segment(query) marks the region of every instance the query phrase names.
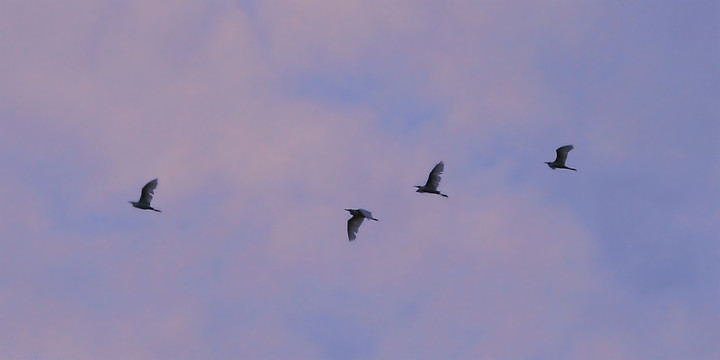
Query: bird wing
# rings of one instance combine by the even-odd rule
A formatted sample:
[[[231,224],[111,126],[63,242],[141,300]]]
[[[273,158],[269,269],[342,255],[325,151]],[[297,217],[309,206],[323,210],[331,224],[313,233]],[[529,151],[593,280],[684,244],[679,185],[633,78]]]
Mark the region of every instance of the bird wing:
[[[565,164],[569,151],[573,149],[573,145],[566,145],[561,147],[556,150],[556,158],[555,162],[559,164]]]
[[[149,206],[151,201],[153,198],[154,191],[156,188],[158,184],[158,179],[156,178],[147,183],[142,189],[141,192],[141,196],[139,202],[139,203],[143,203],[148,205]]]
[[[366,218],[373,219],[371,212],[364,209],[358,209],[362,215],[363,216]]]
[[[364,219],[364,217],[360,216],[353,216],[348,220],[347,227],[347,231],[349,240],[352,241],[356,239],[356,236],[360,226]]]
[[[444,170],[444,162],[441,161],[436,165],[430,173],[427,181],[425,187],[429,189],[436,190],[439,185],[441,179],[441,175]]]

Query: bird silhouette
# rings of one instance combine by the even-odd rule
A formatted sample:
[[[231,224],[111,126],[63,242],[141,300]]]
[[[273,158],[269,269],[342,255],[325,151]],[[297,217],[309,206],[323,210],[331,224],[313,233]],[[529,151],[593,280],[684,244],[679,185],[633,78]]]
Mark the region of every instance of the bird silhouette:
[[[550,168],[554,170],[558,168],[562,169],[566,169],[570,170],[577,171],[576,169],[568,167],[564,164],[566,163],[568,153],[575,147],[572,145],[566,145],[556,149],[556,159],[552,162],[545,162]]]
[[[346,209],[344,210],[349,211],[352,216],[347,223],[347,230],[349,241],[352,241],[356,239],[356,236],[360,226],[365,218],[376,221],[378,221],[378,219],[372,217],[371,212],[363,209]]]
[[[429,175],[426,184],[422,186],[414,186],[417,188],[416,192],[423,193],[430,193],[439,195],[447,198],[449,196],[442,193],[437,190],[441,177],[440,175],[444,172],[444,162],[440,161],[432,170]]]
[[[158,179],[156,178],[146,184],[142,189],[140,198],[137,202],[129,201],[133,207],[145,210],[152,210],[158,212],[162,212],[159,210],[151,207],[151,202],[153,198],[154,191],[158,184]]]

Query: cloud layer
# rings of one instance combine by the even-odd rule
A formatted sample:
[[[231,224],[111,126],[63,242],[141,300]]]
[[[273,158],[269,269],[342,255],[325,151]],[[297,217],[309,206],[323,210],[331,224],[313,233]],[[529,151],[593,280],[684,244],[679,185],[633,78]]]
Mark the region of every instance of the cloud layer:
[[[710,359],[720,351],[719,201],[718,108],[720,50],[714,42],[718,6],[710,3],[642,5],[579,4],[572,1],[500,3],[401,1],[329,1],[105,2],[76,0],[56,5],[24,1],[0,3],[0,164],[3,170],[0,206],[1,357],[55,359],[196,359],[201,358],[412,359]],[[345,240],[346,207],[367,207],[381,221],[363,224],[355,243]],[[441,187],[448,199],[413,192],[438,160],[447,162]],[[161,178],[154,203],[163,214],[145,213],[129,207],[145,181]],[[579,173],[552,171],[544,165],[564,143],[576,144],[568,161]]]

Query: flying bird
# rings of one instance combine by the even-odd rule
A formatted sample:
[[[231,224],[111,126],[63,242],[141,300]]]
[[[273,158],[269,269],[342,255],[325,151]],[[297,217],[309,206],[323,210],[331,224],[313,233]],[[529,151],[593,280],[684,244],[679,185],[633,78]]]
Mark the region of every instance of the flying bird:
[[[571,170],[576,171],[576,169],[568,167],[565,164],[568,153],[575,147],[572,145],[566,145],[556,149],[556,159],[552,162],[544,162],[553,170],[558,168]]]
[[[140,198],[137,202],[129,201],[133,207],[145,210],[153,210],[157,212],[162,212],[152,207],[151,206],[151,202],[153,198],[154,191],[158,184],[158,179],[156,178],[146,184],[142,189]]]
[[[372,217],[371,212],[363,209],[346,209],[344,210],[349,211],[352,216],[347,223],[347,230],[349,241],[355,240],[359,228],[365,218],[376,221],[378,221],[378,219]]]
[[[449,196],[442,193],[437,190],[441,177],[440,175],[444,172],[444,163],[445,162],[441,161],[434,167],[430,173],[427,181],[425,185],[421,186],[414,186],[417,188],[416,192],[423,193],[430,193],[439,195],[447,198]]]

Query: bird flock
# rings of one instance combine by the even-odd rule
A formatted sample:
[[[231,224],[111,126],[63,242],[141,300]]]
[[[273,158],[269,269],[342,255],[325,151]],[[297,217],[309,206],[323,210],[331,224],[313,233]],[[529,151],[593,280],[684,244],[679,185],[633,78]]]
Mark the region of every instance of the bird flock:
[[[438,189],[442,174],[444,170],[444,162],[441,161],[434,166],[429,175],[425,185],[416,185],[416,192],[435,194],[443,197],[448,198],[447,194],[441,193]],[[365,219],[380,221],[373,217],[371,212],[367,210],[359,208],[360,209],[346,209],[352,216],[347,223],[347,232],[349,241],[355,240],[360,226]],[[144,210],[152,210],[158,212],[162,211],[152,207],[151,202],[153,198],[154,192],[158,185],[158,179],[156,178],[144,185],[141,191],[141,195],[139,201],[128,201],[133,207]],[[569,152],[574,148],[573,145],[565,145],[556,149],[556,157],[554,161],[550,162],[544,162],[552,169],[565,169],[574,171],[578,170],[565,165],[567,158]]]

